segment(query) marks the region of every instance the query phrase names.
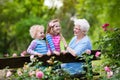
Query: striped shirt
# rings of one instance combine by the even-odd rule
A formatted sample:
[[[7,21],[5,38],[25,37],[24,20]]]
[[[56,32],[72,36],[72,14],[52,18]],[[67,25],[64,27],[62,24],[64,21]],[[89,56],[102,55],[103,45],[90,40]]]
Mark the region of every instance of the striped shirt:
[[[36,39],[32,41],[29,46],[27,50],[28,53],[33,54],[38,53],[42,54],[46,54],[48,51],[47,45],[45,40],[42,40]]]
[[[46,35],[46,39],[48,43],[48,45],[49,47],[52,52],[55,50],[59,52],[60,52],[60,35],[57,35],[53,36],[49,34]]]

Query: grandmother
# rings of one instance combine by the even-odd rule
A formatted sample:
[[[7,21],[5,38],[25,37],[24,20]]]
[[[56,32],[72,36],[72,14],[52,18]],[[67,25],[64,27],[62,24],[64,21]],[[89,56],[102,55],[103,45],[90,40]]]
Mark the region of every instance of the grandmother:
[[[92,48],[92,47],[89,37],[88,38],[87,33],[88,31],[90,26],[87,20],[85,19],[78,19],[74,20],[74,29],[73,27],[74,36],[71,40],[67,48],[67,52],[71,53],[73,56],[82,56],[82,52],[83,54],[87,49],[91,50]],[[79,74],[83,71],[83,62],[73,62],[71,63],[65,63],[61,65],[61,69],[62,68],[72,75]]]

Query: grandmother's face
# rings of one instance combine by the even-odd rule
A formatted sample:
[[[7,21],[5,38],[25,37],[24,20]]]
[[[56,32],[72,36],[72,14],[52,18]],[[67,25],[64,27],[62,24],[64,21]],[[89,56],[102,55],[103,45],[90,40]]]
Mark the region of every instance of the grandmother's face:
[[[75,25],[73,31],[75,36],[81,35],[81,31],[82,32],[79,25]]]

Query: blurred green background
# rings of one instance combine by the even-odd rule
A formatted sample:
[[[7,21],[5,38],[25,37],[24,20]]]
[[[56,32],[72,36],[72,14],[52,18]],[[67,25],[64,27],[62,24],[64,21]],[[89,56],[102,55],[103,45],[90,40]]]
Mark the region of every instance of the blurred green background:
[[[114,27],[118,27],[120,24],[119,16],[120,14],[120,1],[118,0],[0,0],[0,44],[0,54],[2,55],[6,53],[11,54],[15,53],[19,54],[23,51],[27,49],[28,46],[32,39],[29,34],[29,29],[32,25],[37,24],[41,24],[45,26],[45,28],[47,27],[47,23],[52,19],[56,18],[60,19],[61,23],[63,36],[64,36],[68,43],[73,36],[73,22],[69,19],[71,19],[71,17],[75,16],[78,18],[86,18],[89,22],[91,26],[90,30],[88,34],[90,37],[93,45],[93,49],[98,49],[98,46],[100,45],[95,45],[95,42],[100,39],[99,38],[105,34],[101,27],[103,23],[109,23],[111,28]]]

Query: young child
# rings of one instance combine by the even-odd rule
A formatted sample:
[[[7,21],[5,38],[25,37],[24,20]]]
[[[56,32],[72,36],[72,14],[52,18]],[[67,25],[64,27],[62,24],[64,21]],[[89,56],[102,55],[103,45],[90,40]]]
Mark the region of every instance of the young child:
[[[55,20],[51,20],[48,24],[47,30],[46,33],[46,39],[48,43],[48,47],[50,48],[51,52],[57,55],[60,55],[61,50],[60,45],[60,41],[62,40],[64,44],[65,47],[67,47],[66,41],[65,40],[61,33],[61,28],[60,23],[58,19],[53,19]]]
[[[50,50],[49,51],[45,40],[44,39],[45,35],[44,34],[44,26],[40,25],[33,25],[30,29],[30,34],[31,36],[34,40],[33,39],[29,46],[27,50],[28,53],[31,54],[40,56],[40,57],[44,54],[50,55],[50,53],[51,55]]]

